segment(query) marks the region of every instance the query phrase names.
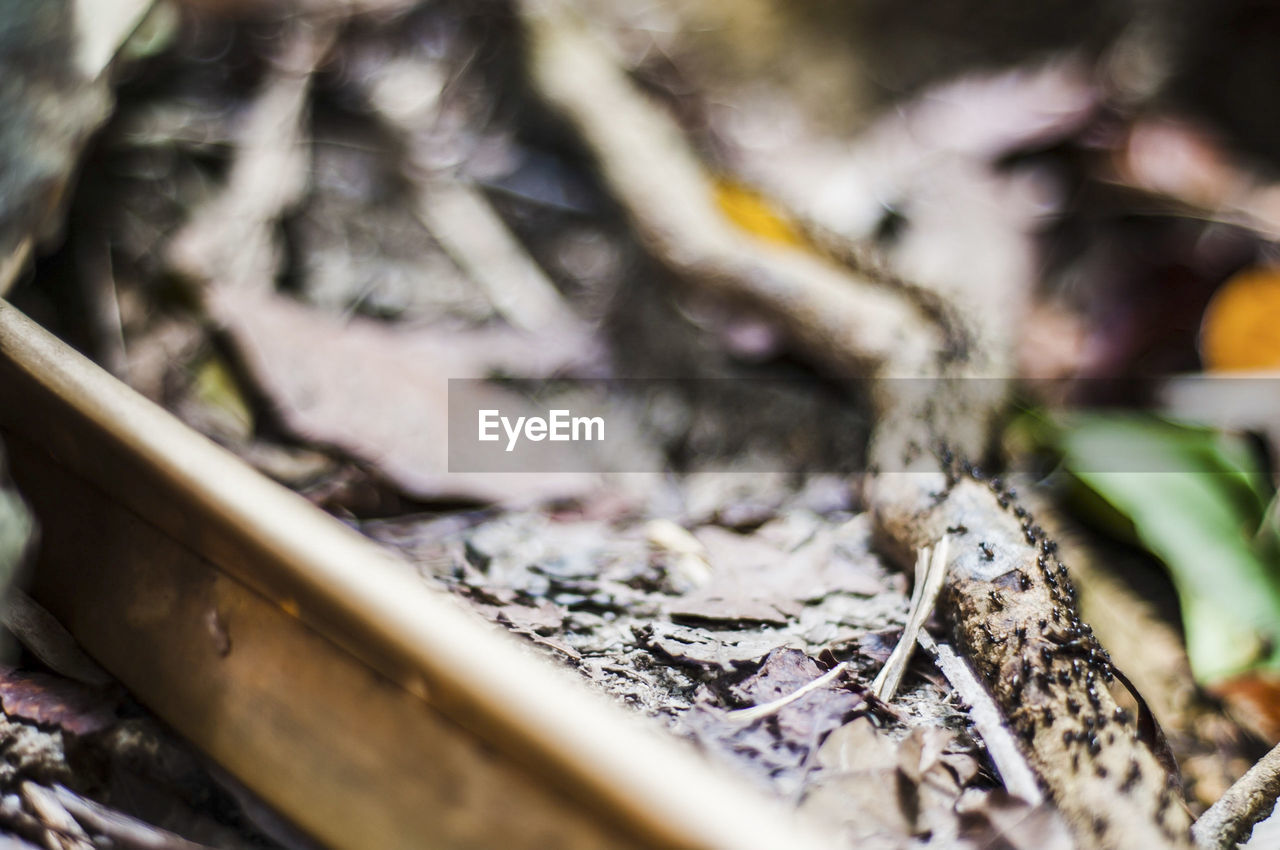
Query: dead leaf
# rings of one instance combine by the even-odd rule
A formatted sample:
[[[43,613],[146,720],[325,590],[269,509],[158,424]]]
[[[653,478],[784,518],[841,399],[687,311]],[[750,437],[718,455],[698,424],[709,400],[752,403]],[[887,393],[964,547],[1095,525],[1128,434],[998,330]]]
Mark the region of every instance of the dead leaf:
[[[656,622],[646,644],[676,662],[716,668],[722,671],[733,672],[764,657],[781,646],[792,646],[799,643],[798,639],[747,631],[743,634],[729,633],[714,636],[706,629]]]
[[[710,749],[733,753],[735,758],[753,761],[755,775],[768,775],[776,790],[787,793],[801,788],[809,770],[812,755],[826,734],[840,725],[863,701],[862,696],[841,687],[833,686],[816,690],[762,718],[745,723],[705,696],[681,719],[679,728],[692,735]],[[760,705],[792,693],[822,675],[822,669],[802,651],[784,648],[773,650],[755,673],[730,688],[731,694],[753,705]]]
[[[782,624],[798,617],[802,607],[838,593],[873,596],[887,590],[883,573],[865,547],[866,533],[865,522],[860,521],[846,528],[816,530],[820,526],[805,524],[805,538],[790,552],[785,547],[791,542],[781,520],[766,525],[753,534],[741,534],[710,525],[698,528],[693,535],[705,546],[712,578],[700,588],[672,602],[669,613],[677,619],[710,622],[744,621]]]
[[[975,789],[963,794],[956,806],[962,825],[962,836],[978,848],[1006,847],[1012,850],[1070,850],[1076,846],[1060,817],[1048,804],[1033,806],[1001,790],[979,791]]]
[[[553,340],[532,338],[503,327],[458,331],[408,328],[357,317],[345,321],[277,294],[238,287],[216,287],[208,294],[207,309],[232,337],[251,375],[274,404],[283,423],[299,436],[317,444],[337,446],[373,465],[414,498],[516,502],[538,498],[580,496],[594,487],[594,476],[568,473],[540,475],[450,472],[448,450],[449,378],[484,378],[494,369],[534,376],[549,375],[592,348],[585,339],[563,335]],[[496,387],[475,390],[492,394],[494,408],[517,410],[527,405],[520,397]],[[565,468],[579,468],[576,457]]]
[[[118,700],[99,689],[90,688],[61,677],[0,667],[0,702],[6,715],[23,719],[44,727],[56,727],[75,735],[89,735],[114,725],[117,721]]]
[[[904,839],[915,831],[918,800],[904,800],[904,792],[913,797],[913,789],[905,788],[898,768],[896,747],[887,737],[876,731],[868,719],[862,716],[832,732],[817,752],[817,762],[825,769],[802,803],[802,811],[842,826],[846,834],[857,847],[901,847]]]

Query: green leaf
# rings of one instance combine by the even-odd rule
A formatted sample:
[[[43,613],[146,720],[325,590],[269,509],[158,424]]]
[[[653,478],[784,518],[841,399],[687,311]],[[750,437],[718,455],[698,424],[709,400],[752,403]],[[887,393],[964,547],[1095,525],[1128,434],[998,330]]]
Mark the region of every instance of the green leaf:
[[[1199,682],[1208,684],[1258,668],[1280,669],[1280,543],[1270,483],[1242,438],[1208,429],[1177,424],[1149,416],[1125,414],[1088,414],[1068,418],[1056,435],[1066,470],[1130,522],[1138,541],[1167,565],[1180,600],[1191,666]]]

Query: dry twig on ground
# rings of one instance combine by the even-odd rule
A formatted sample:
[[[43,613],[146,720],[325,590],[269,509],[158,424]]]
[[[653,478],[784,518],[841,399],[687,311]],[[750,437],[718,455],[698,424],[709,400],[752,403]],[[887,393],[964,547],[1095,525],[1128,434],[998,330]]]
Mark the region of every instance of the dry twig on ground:
[[[1280,746],[1276,746],[1242,777],[1209,809],[1196,821],[1192,828],[1196,846],[1204,850],[1229,850],[1248,840],[1255,825],[1270,816],[1280,795]]]
[[[850,271],[800,249],[763,245],[732,227],[713,203],[709,180],[672,120],[647,101],[561,7],[550,0],[527,0],[521,6],[529,44],[530,76],[540,96],[567,118],[594,156],[600,175],[653,255],[690,284],[754,306],[782,325],[798,349],[837,378],[864,374],[932,380],[936,383],[883,382],[877,392],[878,419],[870,456],[880,471],[870,482],[868,499],[887,549],[905,563],[913,551],[954,536],[942,607],[957,641],[1018,736],[1031,764],[1084,847],[1187,847],[1190,841],[1188,816],[1157,757],[1105,687],[1112,675],[1109,659],[1077,614],[1070,582],[1052,542],[1001,480],[989,481],[959,458],[981,456],[1006,393],[1006,380],[965,381],[969,376],[1010,374],[1010,337],[1021,293],[949,291],[921,301],[920,292]],[[969,341],[959,349],[943,343],[957,338]]]

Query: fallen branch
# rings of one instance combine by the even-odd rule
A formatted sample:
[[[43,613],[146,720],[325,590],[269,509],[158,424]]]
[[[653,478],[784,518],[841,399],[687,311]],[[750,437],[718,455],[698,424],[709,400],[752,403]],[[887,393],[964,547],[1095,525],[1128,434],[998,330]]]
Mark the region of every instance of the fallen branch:
[[[1234,850],[1237,844],[1247,842],[1255,825],[1270,816],[1280,795],[1280,745],[1261,759],[1223,794],[1221,798],[1198,818],[1191,829],[1196,846],[1202,850]]]
[[[954,540],[943,606],[950,621],[953,639],[1013,730],[1026,757],[1083,846],[1105,848],[1178,848],[1190,846],[1190,819],[1176,789],[1177,784],[1138,731],[1136,720],[1118,705],[1107,686],[1114,674],[1107,654],[1078,615],[1067,569],[1058,559],[1056,542],[1050,539],[1002,481],[979,479],[981,473],[954,467],[937,474],[882,474],[874,480],[873,511],[887,545],[908,545],[946,535]]]
[[[1077,613],[1066,569],[1057,562],[1056,547],[1001,481],[989,482],[939,447],[945,441],[958,456],[980,456],[1008,392],[1005,379],[963,380],[971,376],[1012,374],[1010,334],[1019,293],[998,291],[935,293],[923,304],[917,292],[839,266],[801,250],[765,244],[734,228],[714,204],[709,179],[672,120],[642,96],[620,69],[553,0],[525,0],[520,5],[527,38],[531,80],[541,96],[567,119],[594,157],[601,177],[652,254],[687,283],[755,307],[782,325],[799,352],[836,377],[867,374],[941,380],[882,382],[876,391],[877,425],[871,442],[871,460],[880,471],[869,480],[868,498],[882,544],[904,564],[921,548],[954,537],[940,607],[951,624],[954,639],[1018,737],[1021,748],[1082,847],[1118,850],[1190,847],[1189,817],[1163,766],[1104,686],[1112,674],[1109,660]],[[959,338],[970,340],[964,350],[952,350],[945,342]]]
[[[571,122],[595,156],[602,179],[630,216],[632,225],[655,257],[683,279],[731,299],[749,303],[783,324],[795,343],[837,376],[862,375],[888,366],[895,375],[927,374],[944,346],[938,328],[925,319],[909,298],[811,253],[790,247],[765,244],[733,225],[718,209],[711,181],[668,116],[643,99],[615,62],[553,2],[526,0],[521,3],[530,56],[529,73],[538,93]]]

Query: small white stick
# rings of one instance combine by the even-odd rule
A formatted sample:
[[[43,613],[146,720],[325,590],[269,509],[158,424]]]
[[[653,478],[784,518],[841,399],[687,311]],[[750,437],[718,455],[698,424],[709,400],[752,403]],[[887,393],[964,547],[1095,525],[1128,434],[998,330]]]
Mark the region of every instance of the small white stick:
[[[919,645],[934,657],[939,668],[963,701],[970,706],[969,717],[985,745],[993,763],[1009,793],[1026,801],[1034,806],[1044,802],[1044,796],[1034,772],[1021,753],[1014,738],[993,699],[968,666],[948,644],[935,642],[927,632],[921,631],[918,638]]]
[[[726,716],[730,719],[745,722],[753,721],[769,715],[813,692],[824,687],[832,681],[847,668],[849,662],[841,662],[821,676],[806,684],[790,694],[771,701],[746,708],[728,712]]]
[[[924,623],[932,612],[941,589],[946,571],[947,542],[945,537],[933,551],[926,547],[919,551],[916,566],[916,579],[907,621],[902,638],[872,685],[871,692],[884,701],[890,700],[897,689]],[[727,717],[737,721],[750,722],[769,715],[834,681],[848,667],[848,662],[841,662],[819,677],[787,695],[765,703],[727,713]]]
[[[916,564],[916,579],[907,621],[901,638],[884,666],[872,684],[871,693],[885,703],[891,701],[901,682],[924,624],[933,611],[945,578],[947,567],[947,538],[943,537],[932,551],[927,546],[919,551]]]

